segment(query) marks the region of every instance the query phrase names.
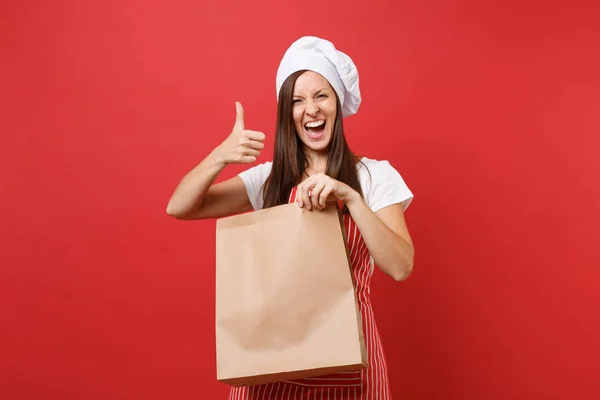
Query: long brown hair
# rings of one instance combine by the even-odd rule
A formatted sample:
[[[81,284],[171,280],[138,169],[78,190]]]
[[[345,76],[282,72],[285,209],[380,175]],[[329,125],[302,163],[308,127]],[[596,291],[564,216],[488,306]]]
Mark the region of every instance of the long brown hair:
[[[308,161],[303,149],[303,144],[296,132],[293,120],[293,91],[297,78],[306,70],[301,70],[290,75],[282,85],[280,90],[278,106],[274,152],[271,171],[265,183],[263,195],[264,208],[287,204],[291,190],[302,181],[302,177],[308,166]],[[348,185],[355,190],[362,196],[362,190],[358,179],[357,164],[360,160],[350,149],[344,134],[343,119],[340,101],[336,93],[337,111],[331,140],[329,144],[328,156],[325,174]]]

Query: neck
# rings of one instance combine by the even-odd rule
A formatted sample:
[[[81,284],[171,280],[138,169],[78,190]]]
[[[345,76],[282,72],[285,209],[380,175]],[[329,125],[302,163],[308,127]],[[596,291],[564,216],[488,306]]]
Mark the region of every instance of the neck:
[[[326,170],[328,158],[328,152],[316,152],[310,149],[305,149],[305,153],[308,163],[308,171],[306,172],[313,173],[320,173],[318,172],[324,173]]]

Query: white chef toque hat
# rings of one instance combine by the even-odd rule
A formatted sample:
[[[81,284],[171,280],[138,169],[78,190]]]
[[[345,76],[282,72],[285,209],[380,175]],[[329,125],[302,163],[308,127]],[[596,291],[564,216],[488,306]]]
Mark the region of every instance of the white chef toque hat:
[[[355,114],[360,106],[361,100],[358,71],[354,63],[350,57],[335,48],[331,42],[314,36],[305,36],[294,42],[288,49],[281,60],[276,77],[277,98],[283,83],[292,73],[301,70],[310,70],[318,73],[327,79],[336,92],[342,106],[342,113],[344,117]]]

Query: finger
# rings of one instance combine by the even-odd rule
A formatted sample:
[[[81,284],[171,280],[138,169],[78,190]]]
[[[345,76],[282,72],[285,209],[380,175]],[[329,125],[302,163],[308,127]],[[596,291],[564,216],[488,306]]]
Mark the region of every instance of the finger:
[[[253,140],[249,140],[246,142],[246,146],[248,147],[256,150],[260,150],[264,149],[265,146],[263,142]]]
[[[251,163],[256,161],[257,160],[257,156],[248,152],[241,152],[239,153],[233,157],[233,161],[236,163]]]
[[[321,209],[320,202],[320,196],[323,190],[326,186],[324,182],[318,182],[312,190],[310,196],[311,203],[313,207],[317,209]]]
[[[308,192],[309,191],[311,187],[306,184],[302,184],[300,188],[299,193],[299,198],[301,202],[301,207],[304,206],[309,210],[313,209],[312,208],[310,198]]]
[[[302,194],[305,190],[306,191],[308,196],[309,196],[309,192],[312,188],[316,182],[315,176],[311,176],[305,180],[298,185],[296,189],[297,195],[296,194],[297,200],[297,202],[302,205],[304,205]]]
[[[256,162],[257,158],[258,157],[252,156],[243,156],[241,160],[242,163],[252,163]]]
[[[299,184],[296,188],[296,202],[299,206],[301,209],[304,205],[301,194],[302,186],[300,185]]]
[[[236,121],[234,127],[234,129],[243,130],[245,129],[244,116],[244,110],[242,105],[240,102],[236,102]]]
[[[243,147],[240,151],[243,157],[244,156],[252,156],[257,157],[260,155],[260,151],[251,148],[245,147]]]
[[[321,192],[319,198],[319,205],[323,210],[325,207],[327,202],[331,195],[334,191],[334,186],[332,185],[327,185]]]
[[[244,134],[248,139],[258,141],[264,141],[266,137],[264,133],[259,131],[245,130],[244,129]]]

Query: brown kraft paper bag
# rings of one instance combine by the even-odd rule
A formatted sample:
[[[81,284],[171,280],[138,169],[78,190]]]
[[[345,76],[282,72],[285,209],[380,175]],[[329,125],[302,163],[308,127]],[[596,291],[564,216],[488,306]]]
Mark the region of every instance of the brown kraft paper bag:
[[[324,211],[309,211],[293,203],[217,220],[216,237],[216,328],[217,380],[235,387],[276,382],[368,368],[368,360],[349,259],[347,242],[340,214],[335,204],[330,202]]]

